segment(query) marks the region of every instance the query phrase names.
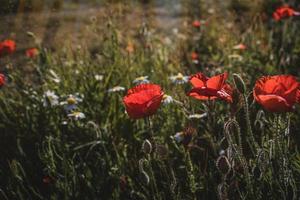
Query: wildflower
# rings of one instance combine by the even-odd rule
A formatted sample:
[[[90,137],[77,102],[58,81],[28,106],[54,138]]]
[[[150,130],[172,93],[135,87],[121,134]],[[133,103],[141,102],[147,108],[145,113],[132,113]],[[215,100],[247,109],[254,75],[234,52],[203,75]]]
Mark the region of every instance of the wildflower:
[[[276,21],[280,21],[282,19],[294,16],[299,16],[300,14],[300,12],[298,12],[286,5],[285,5],[283,6],[282,6],[276,9],[274,13],[273,11],[273,15],[272,15],[274,20]]]
[[[59,77],[55,71],[51,69],[52,70],[49,70],[51,77],[50,75],[50,79],[56,83],[60,83],[61,81],[60,77]]]
[[[114,92],[118,92],[125,91],[125,88],[120,86],[116,86],[114,87],[109,89],[108,92],[110,93]]]
[[[208,10],[209,15],[210,14],[214,14],[215,13],[215,9],[211,8],[209,9]]]
[[[179,143],[181,143],[185,145],[188,145],[191,141],[193,137],[196,133],[197,132],[196,129],[190,126],[186,128],[183,131],[179,132],[178,132],[174,135],[174,139]]]
[[[201,22],[198,20],[194,20],[192,24],[194,26],[192,27],[199,28],[201,26]]]
[[[163,104],[169,104],[175,101],[174,100],[170,95],[168,95],[164,94],[162,100]]]
[[[47,175],[43,177],[42,182],[45,184],[50,184],[53,180],[53,178],[48,175]]]
[[[79,94],[75,95],[69,95],[67,99],[66,100],[66,101],[61,102],[60,105],[64,105],[64,108],[66,112],[70,112],[76,109],[77,108],[77,104],[80,102],[82,102],[82,99]]]
[[[190,119],[199,119],[203,118],[207,116],[207,113],[202,113],[204,114],[192,114],[187,117]]]
[[[132,42],[128,42],[127,46],[126,47],[126,51],[129,53],[133,53],[134,51],[134,44],[133,46]]]
[[[98,81],[102,81],[104,77],[103,75],[98,75],[98,74],[93,77]]]
[[[55,106],[59,104],[59,97],[52,91],[48,90],[44,93],[43,97],[44,97],[43,105],[44,107],[48,107],[49,105],[51,106]]]
[[[178,35],[179,33],[179,32],[178,28],[173,28],[172,31],[174,35]]]
[[[199,58],[198,54],[196,52],[192,52],[191,54],[191,58],[193,63],[198,64],[199,62],[198,58],[199,60]]]
[[[1,73],[0,74],[0,88],[5,84],[6,80],[5,79],[5,75]]]
[[[28,58],[36,58],[39,53],[39,50],[36,48],[29,48],[31,49],[27,49],[25,53]]]
[[[295,103],[299,103],[300,91],[300,86],[299,82],[297,82],[295,77],[290,75],[277,75],[275,76],[265,76],[257,80],[254,88],[253,93],[255,100],[264,107],[267,111],[274,112],[288,112],[292,111]]]
[[[154,114],[158,109],[162,101],[163,96],[164,94],[159,85],[153,84],[140,84],[128,90],[127,95],[123,98],[123,102],[125,106],[126,110],[128,114],[131,118],[136,119],[143,118]]]
[[[148,76],[139,76],[141,77],[137,77],[133,82],[133,83],[138,84],[145,84],[151,82],[148,80]]]
[[[72,118],[76,120],[84,119],[85,118],[85,114],[81,112],[73,112],[69,114],[68,113],[68,117]]]
[[[151,153],[153,148],[151,142],[150,141],[146,139],[143,143],[142,146],[142,151],[146,154],[150,154]]]
[[[228,58],[231,59],[235,59],[239,61],[242,61],[243,59],[244,58],[240,55],[236,54],[231,54],[233,55],[229,55]]]
[[[173,83],[178,84],[183,84],[187,82],[188,82],[189,78],[189,76],[185,76],[181,73],[177,73],[179,74],[170,77],[170,79]]]
[[[129,183],[128,178],[128,177],[124,175],[122,175],[121,177],[120,175],[119,182],[119,186],[121,190],[121,191],[125,191],[128,186],[128,181]]]
[[[247,48],[246,45],[245,45],[241,43],[239,44],[234,46],[233,49],[236,50],[245,50]]]
[[[0,56],[6,55],[7,54],[11,54],[15,52],[16,48],[16,43],[12,40],[4,40],[4,41],[0,43]]]
[[[230,85],[226,83],[226,80],[229,74],[225,73],[211,77],[211,78],[206,77],[203,73],[198,73],[190,77],[190,81],[193,86],[193,88],[187,95],[195,98],[200,100],[204,100],[221,99],[226,101],[232,103],[232,89]]]

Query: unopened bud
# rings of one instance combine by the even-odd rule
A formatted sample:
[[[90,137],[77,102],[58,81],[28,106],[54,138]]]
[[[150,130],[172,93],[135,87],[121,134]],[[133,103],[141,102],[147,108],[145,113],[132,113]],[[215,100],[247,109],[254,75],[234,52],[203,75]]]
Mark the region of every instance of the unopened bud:
[[[234,81],[235,85],[239,92],[244,94],[246,91],[246,87],[244,82],[240,75],[236,74],[233,74]]]
[[[143,143],[142,146],[142,151],[146,154],[150,154],[152,151],[152,145],[150,141],[146,139]]]
[[[230,172],[230,168],[231,168],[230,164],[227,158],[228,157],[222,156],[221,156],[217,159],[216,164],[216,165],[219,171],[224,175],[228,174]]]

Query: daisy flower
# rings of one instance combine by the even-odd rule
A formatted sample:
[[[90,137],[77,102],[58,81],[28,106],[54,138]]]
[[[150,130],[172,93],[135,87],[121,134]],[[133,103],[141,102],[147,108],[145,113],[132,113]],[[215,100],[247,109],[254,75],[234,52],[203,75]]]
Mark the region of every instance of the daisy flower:
[[[60,105],[64,105],[64,108],[66,112],[70,112],[76,109],[77,108],[77,104],[80,102],[82,102],[82,96],[80,96],[77,92],[76,95],[69,95],[67,99],[66,100],[66,101],[61,102]]]
[[[51,106],[55,106],[59,104],[59,98],[55,93],[55,92],[48,90],[44,93],[43,97],[44,101],[43,99],[43,106],[46,107]]]
[[[179,74],[172,76],[169,78],[173,83],[178,84],[183,84],[189,81],[189,76],[185,76],[181,73],[177,73]]]
[[[207,113],[202,113],[204,114],[192,114],[187,117],[190,119],[199,119],[203,118],[207,116]]]
[[[191,127],[186,127],[183,131],[179,132],[178,132],[172,137],[174,138],[176,142],[181,143],[185,145],[188,145],[191,141],[193,137],[197,132],[197,130],[195,128]]]
[[[138,85],[139,84],[145,84],[151,82],[148,80],[148,76],[139,76],[141,77],[136,77],[138,78],[134,79],[133,83]]]
[[[98,75],[98,74],[93,77],[98,81],[102,81],[104,77],[103,75]]]
[[[67,116],[74,119],[74,120],[78,120],[83,119],[85,118],[85,114],[81,112],[73,112],[67,115]]]
[[[109,94],[110,93],[117,92],[125,91],[125,87],[119,86],[115,86],[115,87],[108,89]]]
[[[178,132],[173,136],[175,140],[175,141],[179,143],[183,141],[184,137],[184,133],[181,131],[182,132]]]
[[[51,69],[50,71],[49,69],[50,77],[49,78],[56,83],[60,83],[61,81],[60,77],[59,77],[55,71]]]
[[[164,94],[162,99],[162,103],[166,105],[167,104],[173,103],[174,101],[174,100],[170,95]]]
[[[243,59],[244,58],[240,55],[236,54],[231,54],[233,55],[229,55],[228,58],[231,59],[235,59],[239,61],[242,61]]]

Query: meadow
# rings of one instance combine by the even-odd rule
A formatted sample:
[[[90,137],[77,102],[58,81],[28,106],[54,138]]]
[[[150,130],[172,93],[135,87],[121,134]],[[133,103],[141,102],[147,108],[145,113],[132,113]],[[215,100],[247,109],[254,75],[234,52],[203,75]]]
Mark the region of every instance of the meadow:
[[[282,1],[278,0],[212,0],[116,1],[94,1],[86,3],[79,1],[55,1],[50,10],[44,11],[38,6],[16,5],[0,8],[0,199],[8,200],[49,199],[109,199],[152,200],[241,199],[277,199],[296,200],[300,198],[300,43],[300,2],[295,0]]]

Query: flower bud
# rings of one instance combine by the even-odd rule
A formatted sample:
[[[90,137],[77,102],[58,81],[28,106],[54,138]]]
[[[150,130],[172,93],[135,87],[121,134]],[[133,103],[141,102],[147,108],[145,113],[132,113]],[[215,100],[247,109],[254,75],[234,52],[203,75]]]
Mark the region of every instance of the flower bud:
[[[227,158],[228,157],[222,156],[221,156],[217,159],[216,164],[216,165],[219,171],[224,175],[228,174],[230,172],[230,168],[231,168],[230,164]]]
[[[160,158],[165,158],[168,154],[168,148],[167,150],[166,146],[158,144],[155,146],[155,152],[159,157]]]
[[[240,75],[236,74],[233,74],[234,81],[235,85],[239,92],[244,94],[246,91],[246,87],[244,82]]]
[[[142,151],[146,154],[150,154],[152,151],[152,145],[150,141],[146,139],[143,143],[142,146]]]

